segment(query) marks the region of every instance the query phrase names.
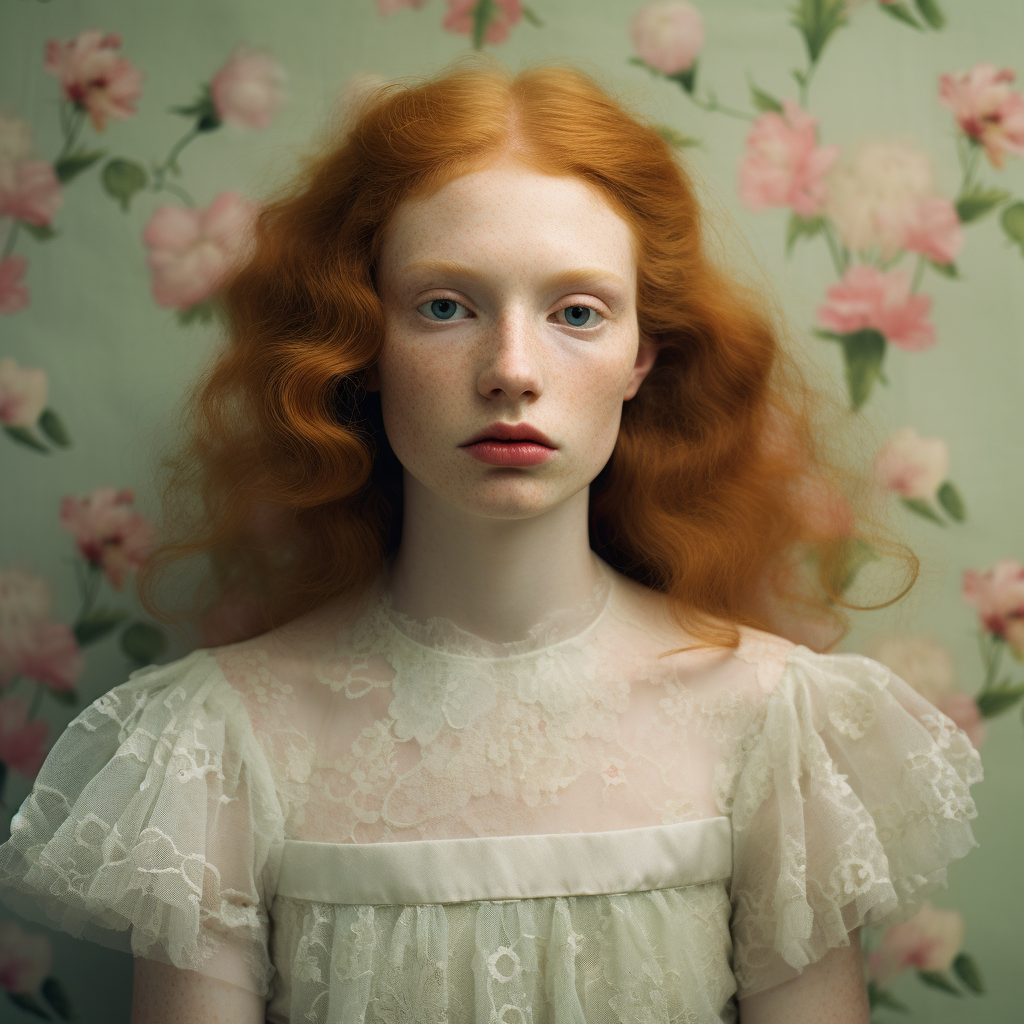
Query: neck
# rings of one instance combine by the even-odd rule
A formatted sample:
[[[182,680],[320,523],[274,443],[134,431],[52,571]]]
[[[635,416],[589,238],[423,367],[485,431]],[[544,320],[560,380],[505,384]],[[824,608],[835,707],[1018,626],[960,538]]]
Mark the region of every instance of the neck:
[[[599,580],[599,569],[589,544],[588,515],[589,488],[585,488],[549,512],[523,519],[495,519],[469,513],[443,500],[405,473],[402,539],[391,566],[388,584],[394,609],[421,621],[437,615],[484,639],[502,643],[522,638],[529,629],[557,613],[584,604]]]

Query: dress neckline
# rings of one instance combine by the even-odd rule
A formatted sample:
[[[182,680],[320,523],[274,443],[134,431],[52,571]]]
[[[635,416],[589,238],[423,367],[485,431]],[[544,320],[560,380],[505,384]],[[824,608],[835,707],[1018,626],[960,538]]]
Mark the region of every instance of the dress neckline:
[[[563,611],[532,627],[522,639],[503,642],[489,641],[459,626],[451,620],[438,616],[421,621],[394,609],[386,585],[382,587],[378,600],[379,614],[386,627],[396,638],[443,657],[479,661],[501,661],[543,655],[568,646],[578,646],[595,631],[608,612],[615,587],[615,572],[605,561],[593,555],[600,576],[587,599],[581,605]]]

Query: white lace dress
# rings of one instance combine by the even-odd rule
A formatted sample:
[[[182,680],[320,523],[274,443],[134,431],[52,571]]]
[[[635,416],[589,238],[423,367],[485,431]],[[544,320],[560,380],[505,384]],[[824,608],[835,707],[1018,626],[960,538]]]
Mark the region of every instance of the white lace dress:
[[[684,651],[659,599],[601,564],[602,581],[588,605],[514,644],[489,644],[438,620],[419,624],[393,611],[380,585],[355,613],[324,610],[271,634],[140,670],[81,712],[54,746],[0,851],[0,899],[25,917],[146,957],[206,973],[266,995],[268,1021],[541,1024],[708,1024],[737,1020],[737,999],[793,978],[860,926],[894,923],[911,915],[922,898],[946,883],[945,866],[977,845],[968,822],[977,815],[968,787],[982,778],[979,755],[951,721],[881,664],[853,654],[825,655],[746,628],[738,650]]]

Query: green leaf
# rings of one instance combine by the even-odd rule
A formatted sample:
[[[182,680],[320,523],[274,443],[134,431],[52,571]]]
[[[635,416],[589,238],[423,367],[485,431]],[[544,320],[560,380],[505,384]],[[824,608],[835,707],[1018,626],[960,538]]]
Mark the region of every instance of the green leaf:
[[[97,641],[111,632],[128,616],[127,612],[117,609],[96,608],[85,617],[74,624],[74,633],[79,644],[83,646]]]
[[[793,16],[791,22],[803,35],[811,65],[816,64],[828,40],[835,31],[847,22],[846,0],[798,0],[796,6],[790,9]]]
[[[868,985],[869,1006],[872,1010],[875,1006],[880,1006],[900,1012],[909,1014],[911,1009],[886,990],[879,988],[875,982],[869,980]]]
[[[45,1020],[53,1020],[50,1016],[34,996],[26,993],[15,993],[7,991],[7,995],[11,1002],[26,1012],[30,1013]]]
[[[521,8],[523,18],[536,28],[544,27],[544,24],[532,9],[524,5]]]
[[[962,223],[967,223],[980,218],[1010,198],[1010,193],[1004,190],[995,188],[986,188],[976,184],[967,192],[960,195],[957,199],[955,204],[958,217]]]
[[[964,994],[953,985],[951,981],[941,972],[933,971],[917,971],[916,973],[922,982],[929,986],[946,992],[949,994],[962,998]]]
[[[167,650],[168,644],[167,638],[161,630],[146,623],[136,622],[122,632],[120,638],[120,645],[123,652],[136,661],[144,665],[152,664],[156,659]]]
[[[701,140],[695,137],[683,134],[671,126],[667,125],[657,125],[656,129],[659,135],[668,143],[676,148],[682,148],[695,147],[701,145]]]
[[[128,213],[130,200],[135,193],[146,188],[148,181],[148,175],[145,168],[140,163],[120,158],[111,159],[105,166],[102,175],[103,185],[108,194],[119,200],[123,211]]]
[[[984,689],[977,695],[976,700],[981,715],[985,718],[995,717],[1012,707],[1024,697],[1024,683],[1015,686],[1006,683],[1001,684]]]
[[[1024,256],[1024,201],[1018,201],[1005,208],[1001,214],[1000,221],[1004,231],[1011,240],[1020,246]]]
[[[39,427],[53,442],[62,447],[68,447],[71,443],[70,437],[62,421],[56,412],[49,408],[45,408],[41,414],[38,423]]]
[[[777,112],[781,113],[783,109],[781,102],[773,96],[758,87],[752,80],[748,78],[748,84],[750,89],[752,102],[756,109],[766,112]]]
[[[955,973],[969,990],[977,994],[983,994],[985,990],[980,971],[972,957],[965,952],[961,952],[955,958],[952,966]]]
[[[62,1020],[71,1020],[74,1015],[70,999],[65,990],[57,978],[51,975],[44,980],[41,987],[41,993]]]
[[[221,122],[208,83],[201,83],[200,88],[200,95],[193,103],[187,106],[170,107],[170,112],[196,119],[196,130],[201,131],[211,131],[221,127]]]
[[[64,157],[53,166],[57,177],[62,183],[66,183],[107,155],[105,150],[98,150],[90,151],[80,150]]]
[[[49,225],[39,225],[31,224],[21,219],[18,223],[20,228],[25,231],[38,241],[47,241],[57,236],[57,232]]]
[[[882,3],[878,4],[881,10],[888,14],[895,19],[911,26],[919,30],[923,30],[923,26],[914,16],[907,6],[901,2],[895,3]]]
[[[939,525],[946,526],[945,522],[934,510],[927,500],[919,498],[904,498],[900,499],[902,504],[914,513]]]
[[[79,702],[79,697],[78,692],[72,689],[60,691],[50,690],[48,691],[56,701],[62,704],[73,706]]]
[[[823,217],[815,216],[806,219],[792,212],[787,225],[786,246],[787,257],[791,254],[796,241],[801,237],[813,238],[821,232],[825,223]]]
[[[698,61],[694,60],[689,68],[672,75],[665,76],[670,80],[677,82],[684,90],[688,94],[692,95],[694,91],[695,86]]]
[[[35,437],[27,427],[4,425],[3,428],[6,434],[13,440],[25,446],[44,453],[50,454],[50,449]]]
[[[872,328],[866,328],[856,332],[842,335],[819,329],[812,331],[815,335],[826,340],[838,341],[843,347],[845,366],[845,373],[853,411],[858,411],[866,400],[876,379],[885,382],[881,367],[886,347],[885,338],[880,332]]]
[[[486,31],[498,10],[493,0],[477,0],[472,12],[473,18],[473,28],[472,37],[474,49],[482,49]]]
[[[955,279],[959,279],[960,275],[955,263],[941,264],[931,260],[927,261],[933,270],[948,278]]]
[[[184,310],[178,310],[177,317],[180,325],[187,326],[197,321],[204,324],[212,322],[215,310],[214,304],[208,300],[196,304]]]
[[[966,508],[963,499],[953,484],[949,481],[944,481],[939,488],[937,494],[938,502],[951,518],[958,522],[963,522],[966,518]]]
[[[923,19],[934,29],[941,29],[945,24],[945,17],[935,0],[915,0],[915,4]]]

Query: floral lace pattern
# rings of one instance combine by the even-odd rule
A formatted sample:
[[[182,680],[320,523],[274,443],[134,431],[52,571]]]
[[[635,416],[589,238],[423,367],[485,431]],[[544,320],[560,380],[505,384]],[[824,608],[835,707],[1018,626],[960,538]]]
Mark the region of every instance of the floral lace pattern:
[[[379,590],[346,614],[306,618],[270,634],[139,671],[81,713],[55,745],[0,852],[0,899],[23,915],[144,956],[211,974],[265,995],[270,1021],[691,1022],[735,1021],[737,1000],[792,978],[862,925],[903,920],[945,880],[946,865],[976,845],[969,822],[977,813],[968,788],[982,778],[980,759],[963,732],[885,667],[857,655],[822,655],[744,627],[737,650],[686,650],[658,598],[605,569],[603,580],[584,607],[512,644],[491,645],[439,620],[418,624],[398,614]],[[732,878],[653,891],[445,904],[358,906],[304,901],[275,893],[284,842],[362,843],[617,830],[728,816],[734,841]]]

